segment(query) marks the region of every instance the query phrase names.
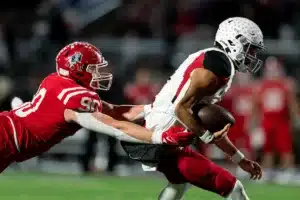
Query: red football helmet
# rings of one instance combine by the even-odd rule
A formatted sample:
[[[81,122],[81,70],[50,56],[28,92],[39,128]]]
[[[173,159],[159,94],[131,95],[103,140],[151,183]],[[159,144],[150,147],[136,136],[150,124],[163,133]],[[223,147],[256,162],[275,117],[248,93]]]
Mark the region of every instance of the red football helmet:
[[[76,81],[83,86],[95,90],[109,90],[111,86],[112,81],[112,77],[113,77],[111,73],[101,72],[101,68],[105,67],[109,64],[104,58],[101,53],[99,49],[92,45],[86,42],[75,42],[68,45],[61,49],[56,58],[56,67],[57,73],[61,76],[70,78]]]

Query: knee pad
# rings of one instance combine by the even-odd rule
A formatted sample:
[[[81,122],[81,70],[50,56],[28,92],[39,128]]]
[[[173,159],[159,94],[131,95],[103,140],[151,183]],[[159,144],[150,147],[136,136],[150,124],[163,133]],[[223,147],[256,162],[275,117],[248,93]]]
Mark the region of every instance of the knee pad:
[[[236,181],[235,185],[233,189],[226,199],[227,200],[249,200],[249,197],[247,195],[243,185],[239,180],[236,180]]]

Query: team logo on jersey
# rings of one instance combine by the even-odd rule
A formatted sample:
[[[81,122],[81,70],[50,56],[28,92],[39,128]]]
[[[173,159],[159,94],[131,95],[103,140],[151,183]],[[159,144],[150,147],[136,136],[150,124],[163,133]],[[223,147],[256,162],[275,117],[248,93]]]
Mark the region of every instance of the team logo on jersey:
[[[81,62],[82,58],[82,54],[78,52],[75,52],[74,54],[69,57],[68,56],[69,67],[72,68],[77,64]]]

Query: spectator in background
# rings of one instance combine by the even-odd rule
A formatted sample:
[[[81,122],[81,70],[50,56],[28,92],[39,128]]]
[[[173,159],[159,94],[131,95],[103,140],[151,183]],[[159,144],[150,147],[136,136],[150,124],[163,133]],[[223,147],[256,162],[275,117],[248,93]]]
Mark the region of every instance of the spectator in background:
[[[132,32],[134,32],[140,37],[144,38],[148,38],[153,36],[153,32],[151,28],[151,24],[150,24],[154,9],[155,9],[158,4],[159,1],[155,0],[142,0],[138,1],[135,1],[130,3],[126,6],[125,6],[123,15],[121,20],[126,24],[123,27]],[[125,31],[121,31],[126,33],[126,29]]]
[[[159,86],[150,82],[150,78],[151,74],[149,70],[146,68],[140,68],[136,71],[134,83],[131,83],[127,84],[124,90],[124,95],[130,103],[135,104],[146,104],[150,103],[155,100],[154,99],[156,95],[159,90]]]
[[[174,22],[173,30],[178,34],[176,35],[181,35],[186,33],[191,32],[196,30],[197,22],[197,13],[193,3],[192,3],[188,1],[177,1],[176,10],[176,14],[174,15],[175,19],[175,24]]]
[[[165,45],[166,51],[165,49],[166,55],[164,65],[167,69],[172,69],[171,60],[172,56],[176,49],[176,44],[178,40],[181,35],[196,30],[196,20],[197,15],[196,11],[192,5],[190,1],[186,0],[186,1],[175,0],[173,1],[164,1],[164,9],[163,11],[165,24],[163,30],[163,35],[164,39],[167,45]]]
[[[264,156],[263,154],[262,165],[265,169],[264,180],[269,180],[274,177],[275,177],[274,181],[281,184],[285,184],[290,182],[293,175],[294,159],[292,136],[291,128],[292,122],[297,113],[297,108],[295,96],[295,92],[293,86],[293,82],[285,76],[282,63],[276,57],[269,57],[266,61],[263,75],[263,79],[260,84],[255,98],[256,102],[255,107],[256,118],[261,117],[262,126],[265,133]],[[273,171],[276,152],[280,157],[280,167],[279,171]]]
[[[300,38],[300,12],[295,12],[294,16],[293,17],[293,23],[295,27],[297,39],[299,40]],[[295,9],[298,10],[300,10],[300,1],[296,1]]]
[[[70,29],[63,16],[63,14],[62,10],[59,6],[59,1],[47,0],[43,0],[36,11],[41,21],[45,20],[47,23],[45,29],[50,29],[49,30],[48,35],[48,39],[51,43],[52,44],[56,45],[56,48],[60,48],[69,42],[71,36]]]
[[[11,109],[11,101],[13,97],[13,83],[11,79],[5,76],[0,76],[0,111],[6,111]]]
[[[297,10],[295,9],[294,2],[289,0],[284,1],[280,0],[257,0],[255,1],[247,1],[249,2],[246,7],[244,6],[243,14],[256,22],[262,29],[267,38],[275,39],[279,38],[279,31],[280,27],[284,24],[291,24],[294,13],[297,13]],[[249,15],[252,12],[254,14]],[[250,13],[249,10],[252,10]]]
[[[63,17],[63,14],[57,6],[53,6],[49,13],[49,24],[50,28],[49,33],[49,40],[57,45],[58,45],[59,48],[69,42],[70,38],[70,32],[69,28],[66,23]]]
[[[14,72],[16,66],[14,66],[16,62],[17,58],[18,60],[16,41],[16,33],[14,27],[15,21],[15,15],[12,11],[12,13],[5,14],[7,15],[1,20],[3,20],[2,25],[3,38],[5,42],[5,46],[7,47],[8,59],[10,67],[9,72],[12,73]]]
[[[296,157],[295,164],[296,162],[299,166],[300,160],[300,156],[299,158],[300,152],[300,121],[300,95],[299,90],[296,95],[297,105],[297,109],[298,113],[297,114],[297,118],[294,124],[294,131],[295,135],[294,135],[295,153],[297,155]],[[297,177],[300,182],[300,173],[298,173]]]

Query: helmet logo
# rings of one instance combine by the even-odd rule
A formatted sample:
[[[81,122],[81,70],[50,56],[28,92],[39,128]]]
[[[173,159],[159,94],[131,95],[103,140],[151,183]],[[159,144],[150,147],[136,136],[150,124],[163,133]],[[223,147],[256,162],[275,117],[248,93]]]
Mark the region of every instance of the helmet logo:
[[[81,62],[82,58],[82,54],[79,52],[75,52],[75,53],[67,58],[69,63],[69,67],[72,69],[73,69],[75,65]]]

